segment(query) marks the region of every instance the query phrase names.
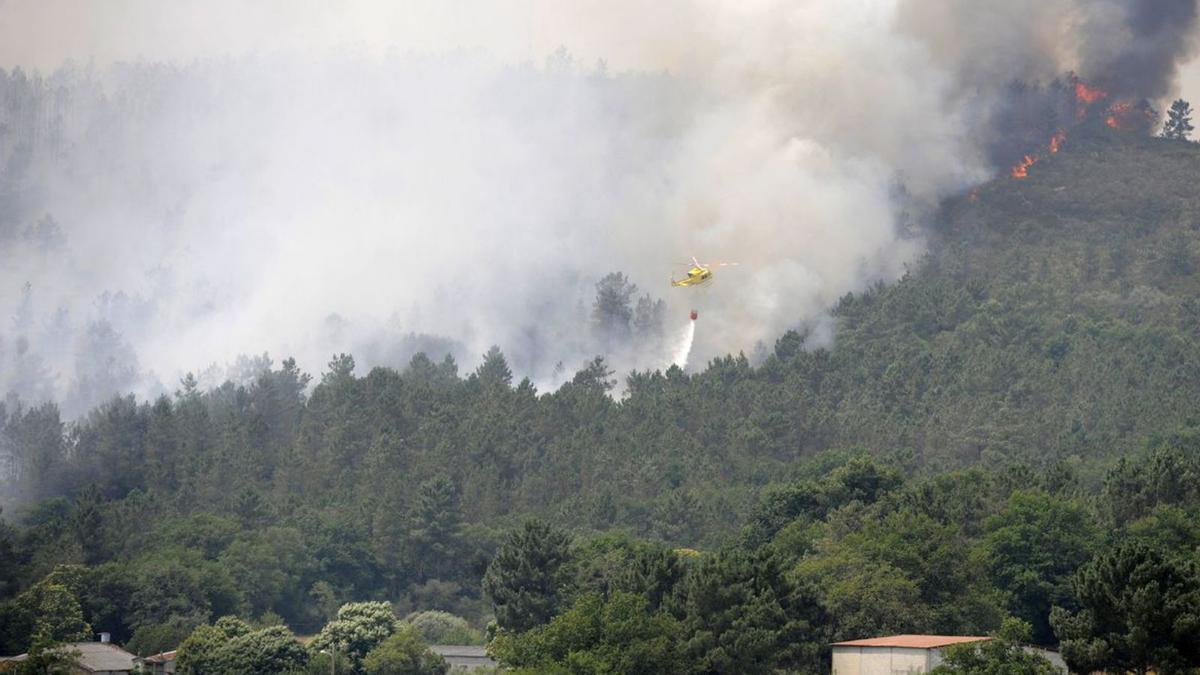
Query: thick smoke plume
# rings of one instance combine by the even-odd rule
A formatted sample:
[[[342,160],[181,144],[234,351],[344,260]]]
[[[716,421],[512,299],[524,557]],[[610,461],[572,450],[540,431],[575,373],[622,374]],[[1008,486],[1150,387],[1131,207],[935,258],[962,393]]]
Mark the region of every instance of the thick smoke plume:
[[[665,3],[650,17],[640,4],[608,3],[579,9],[587,19],[573,21],[556,2],[480,9],[468,36],[446,31],[444,44],[417,43],[422,13],[392,36],[370,27],[401,11],[387,4],[290,3],[244,15],[181,4],[195,35],[229,35],[229,45],[128,33],[130,25],[171,26],[160,3],[119,3],[116,19],[91,17],[104,39],[63,40],[63,52],[86,64],[76,45],[93,45],[100,62],[45,71],[11,70],[0,76],[0,312],[0,393],[62,400],[75,415],[115,391],[169,392],[185,370],[206,371],[210,381],[252,373],[271,357],[295,356],[309,370],[319,370],[333,352],[351,351],[362,365],[403,365],[412,352],[453,353],[468,367],[493,343],[500,346],[518,371],[549,387],[598,351],[608,351],[620,368],[666,367],[672,347],[650,339],[619,346],[598,336],[593,308],[597,280],[618,269],[653,300],[666,299],[664,330],[670,335],[695,306],[705,322],[689,362],[770,342],[785,328],[817,325],[838,296],[897,276],[921,253],[919,222],[938,202],[1001,169],[994,153],[1014,81],[1036,88],[1070,71],[1128,96],[1159,100],[1173,92],[1177,63],[1194,49],[1195,1],[1019,0],[1001,5],[930,0],[853,2]],[[48,26],[63,8],[53,3],[0,3],[0,43],[26,45],[28,63],[45,64],[54,45],[23,40],[31,26]],[[691,256],[735,261],[704,294],[667,287],[667,277]],[[488,29],[514,23],[531,28],[519,49]],[[109,64],[117,44],[135,44],[144,58]],[[0,52],[14,66],[24,62],[9,46]],[[262,51],[258,37],[283,35]],[[615,36],[636,15],[637,30]]]

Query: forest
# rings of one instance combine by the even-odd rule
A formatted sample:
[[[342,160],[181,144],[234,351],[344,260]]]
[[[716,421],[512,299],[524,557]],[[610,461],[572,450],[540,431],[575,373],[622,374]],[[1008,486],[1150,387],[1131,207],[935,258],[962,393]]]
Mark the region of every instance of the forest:
[[[555,391],[542,392],[514,373],[499,346],[464,373],[451,355],[418,353],[405,368],[359,371],[352,354],[335,354],[321,374],[304,373],[291,358],[265,364],[249,381],[206,388],[193,375],[156,400],[119,395],[69,421],[54,402],[26,403],[11,396],[0,408],[0,434],[11,488],[0,531],[0,654],[15,654],[99,630],[141,655],[180,647],[186,672],[323,672],[331,665],[321,646],[344,643],[345,667],[373,673],[389,657],[439,673],[420,645],[445,640],[485,643],[502,664],[527,672],[767,673],[827,671],[829,642],[892,633],[986,635],[1057,648],[1075,669],[1181,672],[1200,666],[1200,348],[1200,148],[1188,142],[1096,131],[1031,169],[1026,179],[999,178],[946,203],[927,232],[929,252],[900,280],[847,295],[830,311],[837,327],[832,344],[818,345],[803,331],[787,332],[770,347],[716,359],[696,369],[616,373],[598,356]],[[617,294],[615,316],[635,317],[631,296]]]

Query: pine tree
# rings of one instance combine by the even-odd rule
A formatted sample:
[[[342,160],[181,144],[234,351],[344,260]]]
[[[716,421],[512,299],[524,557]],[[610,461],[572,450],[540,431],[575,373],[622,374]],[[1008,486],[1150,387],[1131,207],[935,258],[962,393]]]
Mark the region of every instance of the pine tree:
[[[1161,135],[1165,138],[1179,140],[1188,140],[1189,134],[1194,128],[1191,123],[1191,112],[1190,104],[1181,98],[1172,103]]]
[[[689,576],[681,598],[686,657],[694,662],[697,671],[709,673],[770,673],[780,669],[815,665],[823,642],[827,639],[820,628],[825,622],[822,611],[809,589],[797,585],[785,575],[779,560],[766,548],[750,552],[738,549],[725,549],[702,559]]]
[[[568,594],[570,577],[568,566],[570,556],[568,535],[544,522],[532,520],[507,536],[483,576],[483,590],[493,604],[498,625],[505,630],[521,632],[546,623],[558,613]]]
[[[409,533],[409,544],[412,548],[416,577],[421,581],[436,578],[447,579],[457,576],[457,564],[461,559],[462,543],[461,539],[462,517],[459,490],[447,476],[438,476],[421,483],[412,514],[412,521]]]
[[[1081,610],[1075,614],[1055,606],[1049,619],[1061,643],[1062,655],[1074,672],[1110,671],[1145,673],[1152,670],[1159,672],[1184,672],[1200,665],[1200,645],[1193,637],[1200,622],[1200,575],[1193,560],[1176,558],[1139,542],[1131,542],[1103,553],[1078,571],[1073,581],[1073,590]]]
[[[623,273],[614,272],[607,275],[596,284],[597,294],[593,305],[592,318],[594,328],[599,338],[609,347],[624,343],[630,337],[632,329],[631,324],[634,317],[632,298],[637,293],[637,287]]]
[[[497,346],[492,346],[484,356],[483,361],[475,373],[487,389],[492,390],[500,387],[507,388],[511,386],[512,373],[503,354]]]

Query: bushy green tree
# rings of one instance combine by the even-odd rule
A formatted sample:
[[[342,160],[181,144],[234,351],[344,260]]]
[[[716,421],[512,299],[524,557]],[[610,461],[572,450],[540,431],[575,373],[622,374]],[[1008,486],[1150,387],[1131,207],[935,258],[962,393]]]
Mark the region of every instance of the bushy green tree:
[[[1178,99],[1171,104],[1163,129],[1162,137],[1177,140],[1187,140],[1190,133],[1194,128],[1191,123],[1191,108],[1189,103],[1182,99]]]
[[[466,620],[448,612],[436,610],[430,610],[412,614],[404,619],[405,624],[409,625],[416,629],[422,639],[429,644],[462,645],[471,645],[483,643],[483,636],[481,632],[472,628]]]
[[[682,656],[681,628],[678,620],[664,612],[652,612],[645,598],[627,593],[615,592],[606,598],[597,593],[585,593],[578,597],[570,608],[546,624],[523,633],[501,633],[489,646],[491,654],[505,666],[536,672],[557,672],[587,674],[622,673],[631,675],[683,673],[691,671]]]
[[[1032,634],[1029,624],[1013,618],[1005,620],[997,634],[992,639],[979,643],[963,643],[949,646],[943,650],[943,663],[931,671],[931,675],[1057,675],[1061,671],[1044,657],[1023,647]]]
[[[536,520],[528,520],[520,527],[510,532],[500,546],[483,576],[483,591],[491,601],[499,627],[520,633],[547,622],[555,615],[570,592],[571,577],[568,564],[571,559],[568,535],[547,523]]]
[[[250,627],[243,621],[233,616],[223,616],[213,625],[206,624],[197,627],[178,647],[176,658],[176,669],[182,675],[202,675],[219,672],[226,664],[223,659],[223,650],[230,641],[251,632]]]
[[[1061,642],[1061,652],[1068,665],[1077,672],[1103,671],[1178,673],[1200,666],[1200,643],[1195,638],[1200,632],[1200,575],[1194,560],[1174,558],[1141,542],[1133,541],[1104,552],[1079,570],[1071,583],[1080,611],[1074,612],[1055,607],[1050,621]]]
[[[1077,503],[1042,493],[1015,491],[1004,510],[988,520],[983,549],[992,580],[1009,595],[1008,607],[1012,614],[1033,626],[1032,640],[1043,645],[1057,644],[1049,624],[1050,609],[1055,605],[1070,606],[1070,578],[1089,557],[1098,537],[1098,530],[1084,507]]]
[[[202,623],[217,617],[237,614],[243,608],[244,600],[240,589],[225,567],[215,562],[202,560],[196,551],[174,548],[164,548],[138,559],[139,581],[131,596],[130,622],[135,626],[164,623],[175,617],[187,617]]]
[[[422,582],[432,578],[454,578],[465,561],[465,552],[461,536],[462,526],[462,513],[458,488],[447,476],[441,475],[422,482],[419,487],[411,515],[411,524],[408,534],[408,543],[412,551],[416,581]]]
[[[728,549],[702,558],[686,579],[680,608],[685,658],[701,673],[770,673],[779,668],[814,668],[825,639],[822,630],[824,618],[815,596],[805,587],[794,583],[785,576],[776,558],[766,549],[751,551]]]
[[[677,552],[661,544],[636,540],[624,535],[603,534],[589,538],[574,550],[575,585],[581,590],[597,592],[606,596],[613,592],[626,592],[644,597],[653,611],[662,608],[670,599],[686,573],[685,563]]]
[[[362,671],[367,675],[442,675],[450,670],[444,658],[429,649],[414,626],[403,624],[396,632],[373,648],[366,656],[362,664]]]
[[[17,675],[40,675],[76,672],[79,666],[80,651],[52,640],[37,639],[30,646],[25,660],[16,664],[11,671]]]
[[[174,617],[165,623],[144,625],[137,628],[133,633],[131,638],[124,646],[126,650],[132,653],[144,656],[174,650],[186,640],[198,626],[193,621],[184,617]]]
[[[228,545],[219,558],[221,565],[243,592],[250,613],[256,615],[268,611],[277,611],[296,616],[301,613],[305,602],[302,580],[310,575],[316,563],[305,546],[302,534],[295,528],[268,527],[244,532]]]
[[[973,552],[971,543],[956,525],[940,523],[908,508],[880,515],[849,508],[836,514],[850,522],[830,525],[825,539],[818,543],[818,553],[801,560],[795,571],[820,592],[823,603],[828,609],[838,638],[845,639],[889,633],[977,634],[998,628],[1002,617],[1001,600],[986,581],[986,568]]]
[[[356,602],[344,604],[338,611],[337,618],[327,623],[308,646],[314,651],[326,650],[346,655],[350,662],[356,665],[361,663],[366,654],[389,637],[397,630],[399,623],[390,605],[385,602]]]
[[[303,669],[308,660],[308,653],[290,630],[282,626],[273,626],[256,630],[237,617],[225,616],[212,625],[198,626],[177,649],[176,664],[179,673],[186,675],[205,675],[211,673],[227,673],[233,675],[255,675],[259,673],[291,673]]]
[[[36,643],[44,646],[73,641],[87,640],[91,638],[91,627],[84,620],[79,601],[69,587],[51,575],[29,588],[11,602],[0,608],[0,639],[7,650],[14,654],[26,651]]]
[[[622,272],[613,272],[602,278],[596,285],[596,296],[592,311],[592,321],[598,336],[608,345],[623,344],[631,336],[633,314],[632,299],[638,288]]]
[[[775,486],[764,491],[744,535],[749,543],[760,544],[768,540],[788,523],[798,518],[823,519],[830,511],[855,501],[865,504],[871,504],[903,485],[901,473],[870,458],[856,457],[835,469],[827,476],[818,481],[807,481]]]
[[[220,647],[215,658],[219,672],[234,675],[248,675],[293,673],[304,667],[309,655],[290,630],[282,626],[273,626],[267,628],[256,630],[231,638]]]

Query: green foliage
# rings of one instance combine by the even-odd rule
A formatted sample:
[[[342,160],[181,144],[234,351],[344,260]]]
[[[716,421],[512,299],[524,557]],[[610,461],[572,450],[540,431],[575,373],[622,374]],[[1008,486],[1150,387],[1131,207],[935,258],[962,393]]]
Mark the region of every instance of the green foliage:
[[[1200,666],[1200,644],[1194,639],[1200,629],[1200,574],[1194,559],[1173,558],[1156,549],[1135,540],[1104,552],[1079,570],[1072,582],[1075,599],[1081,609],[1075,613],[1056,606],[1050,620],[1061,642],[1062,655],[1072,669],[1079,672],[1114,671],[1176,673]]]
[[[1191,108],[1189,103],[1182,99],[1178,99],[1171,104],[1161,135],[1165,138],[1177,140],[1187,140],[1190,133],[1194,128],[1191,123]]]
[[[483,633],[471,627],[465,619],[443,611],[430,610],[411,614],[403,620],[406,624],[412,626],[426,643],[438,645],[477,645],[483,643]]]
[[[1122,525],[1147,516],[1159,505],[1195,504],[1200,501],[1200,428],[1189,426],[1166,436],[1153,439],[1141,456],[1122,458],[1112,467],[1105,478],[1102,499],[1111,522]]]
[[[607,534],[593,537],[583,542],[574,550],[575,586],[583,592],[598,592],[605,596],[615,592],[625,592],[638,595],[646,599],[652,610],[658,610],[669,602],[686,572],[685,563],[677,552],[662,545],[634,540],[626,536]]]
[[[248,675],[284,673],[294,672],[304,667],[309,655],[290,630],[282,626],[273,626],[232,637],[219,650],[215,659],[218,665],[217,672]]]
[[[749,552],[737,549],[728,549],[702,558],[686,579],[682,592],[681,613],[685,657],[702,673],[769,673],[778,668],[815,667],[821,642],[824,617],[816,596],[804,586],[787,579],[774,555],[764,549]]]
[[[1025,650],[1022,645],[1031,638],[1031,628],[1019,619],[1005,619],[999,632],[990,640],[980,643],[966,643],[953,645],[943,650],[944,662],[932,671],[932,675],[1057,675],[1060,671],[1052,663],[1042,656]]]
[[[356,667],[369,652],[397,631],[399,623],[390,605],[385,602],[356,602],[344,604],[338,611],[337,618],[327,623],[309,645],[310,649],[314,651],[324,650],[344,654]]]
[[[680,622],[666,612],[652,612],[643,597],[627,593],[615,592],[606,598],[598,593],[584,593],[577,598],[571,607],[547,624],[522,633],[501,632],[491,644],[490,652],[504,666],[541,672],[566,672],[584,674],[625,673],[632,675],[689,672],[681,655]]]
[[[441,675],[449,671],[449,667],[441,656],[429,650],[415,626],[405,625],[398,628],[395,633],[383,641],[369,652],[363,661],[362,670],[367,675]]]
[[[124,647],[129,652],[143,656],[155,654],[176,649],[180,645],[188,638],[198,626],[184,617],[174,617],[170,620],[161,624],[149,624],[138,627]]]
[[[837,639],[894,633],[976,634],[999,627],[1002,614],[997,596],[987,584],[984,566],[972,552],[970,543],[956,525],[939,523],[926,515],[905,509],[874,516],[849,511],[843,514],[850,521],[844,525],[831,525],[825,540],[818,544],[818,553],[802,560],[796,567],[797,575],[819,590],[832,619]]]
[[[53,576],[49,576],[20,594],[17,598],[0,609],[0,645],[7,651],[14,654],[26,651],[39,644],[44,646],[58,643],[91,639],[91,628],[84,620],[79,601],[69,587]]]
[[[514,632],[522,632],[547,622],[555,615],[570,591],[570,540],[567,534],[542,521],[529,520],[508,535],[499,548],[483,576],[483,590],[493,605],[497,622],[501,628]]]
[[[745,532],[748,542],[758,544],[765,542],[786,525],[797,518],[816,520],[824,519],[830,511],[855,501],[865,504],[871,504],[902,485],[902,478],[896,470],[882,465],[869,458],[853,458],[819,481],[809,481],[774,487],[764,492]]]
[[[418,565],[415,576],[416,581],[426,581],[432,578],[454,576],[454,569],[464,564],[465,549],[462,539],[462,515],[459,490],[447,476],[438,476],[421,483],[412,513],[412,523],[408,533],[407,541],[412,551],[412,556]],[[486,374],[491,381],[503,386],[508,386],[505,377],[506,366],[492,365],[493,372]],[[490,366],[486,360],[481,369]]]
[[[70,648],[55,641],[40,638],[35,640],[28,650],[26,659],[5,672],[12,672],[18,675],[43,675],[51,673],[66,673],[75,672],[78,667],[80,654],[77,650]]]
[[[227,568],[215,562],[202,560],[193,550],[162,549],[138,561],[139,577],[131,598],[130,620],[134,626],[163,623],[174,617],[189,617],[201,622],[210,620],[214,616],[221,616],[238,613],[244,607],[241,592]]]
[[[636,294],[637,288],[622,272],[613,272],[602,278],[597,284],[597,293],[592,312],[592,320],[598,335],[610,346],[620,344],[627,340],[631,333],[634,314],[631,298]]]
[[[1200,147],[1103,133],[1076,138],[1023,181],[1003,179],[981,186],[973,199],[949,199],[935,215],[929,253],[900,280],[847,295],[832,310],[837,339],[825,347],[809,333],[789,332],[750,359],[728,354],[693,369],[630,373],[622,397],[612,397],[616,377],[604,358],[564,366],[558,391],[540,392],[527,380],[513,384],[513,366],[497,347],[465,376],[451,356],[416,354],[406,368],[357,372],[353,357],[338,354],[315,383],[290,360],[206,392],[189,376],[172,397],[112,399],[66,426],[56,405],[0,405],[0,442],[15,471],[9,525],[0,523],[0,648],[13,654],[28,649],[35,630],[30,589],[61,586],[77,601],[82,622],[122,640],[162,644],[164,626],[198,626],[228,614],[276,615],[307,632],[330,621],[345,600],[385,598],[405,608],[446,609],[481,624],[491,605],[510,636],[553,621],[582,593],[643,597],[647,615],[671,613],[695,662],[729,665],[717,635],[693,640],[685,603],[756,607],[759,600],[725,597],[717,584],[695,593],[715,555],[678,552],[670,545],[712,551],[737,542],[747,555],[772,555],[789,582],[814,589],[834,638],[907,631],[972,633],[993,630],[1006,610],[1031,623],[1036,642],[1048,643],[1047,606],[1058,602],[1072,618],[1088,610],[1065,583],[1095,550],[1138,542],[1163,547],[1165,556],[1194,555],[1200,542],[1200,434],[1195,425],[1200,389],[1200,195],[1194,188]],[[662,308],[618,273],[597,288],[596,336],[609,340],[659,340]],[[564,530],[554,535],[503,531],[523,517],[544,518]],[[112,327],[98,326],[89,340],[113,340]],[[738,655],[756,653],[751,640],[727,648]],[[735,579],[732,594],[758,592]],[[825,637],[798,640],[809,651]]]
[[[298,616],[307,600],[304,595],[302,582],[315,564],[299,530],[292,528],[269,527],[241,534],[226,547],[218,559],[239,589],[245,589],[244,595],[251,613],[258,614],[267,611],[282,611],[294,616]]]
[[[222,650],[232,639],[248,634],[250,630],[249,626],[236,617],[226,616],[218,620],[215,625],[199,625],[177,648],[176,663],[177,672],[183,675],[202,675],[206,673],[220,672],[220,668],[224,665],[222,659]]]
[[[225,616],[212,625],[203,625],[196,628],[178,648],[176,659],[177,671],[186,675],[201,675],[207,673],[222,673],[251,675],[259,673],[292,673],[304,668],[308,661],[308,654],[288,628],[281,626],[274,626],[255,630],[237,617]]]
[[[1056,641],[1049,625],[1049,613],[1052,606],[1071,606],[1069,578],[1090,557],[1099,533],[1086,509],[1078,503],[1041,493],[1017,491],[1013,493],[1006,508],[988,521],[983,546],[986,563],[994,583],[1009,593],[1008,609],[1012,614],[1033,626],[1032,639],[1039,644],[1054,645]]]

